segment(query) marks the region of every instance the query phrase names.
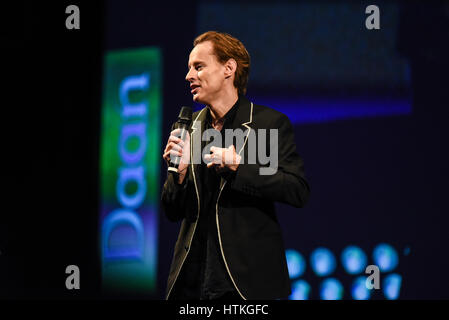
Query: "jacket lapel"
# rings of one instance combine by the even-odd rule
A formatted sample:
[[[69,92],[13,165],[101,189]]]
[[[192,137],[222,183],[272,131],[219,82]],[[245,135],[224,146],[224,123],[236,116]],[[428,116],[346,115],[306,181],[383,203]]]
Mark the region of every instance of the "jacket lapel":
[[[191,169],[192,175],[188,178],[192,179],[195,186],[196,195],[198,200],[198,205],[200,205],[200,196],[202,193],[200,180],[201,178],[199,167],[199,165],[202,161],[202,149],[201,147],[202,143],[201,139],[204,130],[206,117],[208,109],[206,108],[201,109],[193,121],[190,134],[191,138],[190,144],[191,152]],[[232,129],[242,129],[243,131],[247,130],[247,137],[248,135],[252,129],[253,113],[253,103],[248,100],[244,95],[239,95],[240,102],[231,126]],[[236,150],[239,154],[245,147],[248,138],[246,138],[241,150]],[[220,189],[223,187],[225,180],[221,179]]]
[[[194,184],[197,198],[198,200],[198,206],[200,206],[200,197],[202,189],[201,183],[199,183],[201,180],[199,166],[202,161],[201,156],[202,149],[201,148],[201,139],[204,127],[205,120],[206,116],[207,108],[203,108],[193,120],[191,128],[190,137],[191,137],[190,144],[190,151],[191,149],[190,159],[191,179]]]
[[[253,114],[253,105],[245,96],[241,95],[239,97],[240,100],[238,108],[231,127],[234,129],[240,128],[244,131],[248,129],[249,130],[251,130]],[[238,149],[237,152],[239,151]]]

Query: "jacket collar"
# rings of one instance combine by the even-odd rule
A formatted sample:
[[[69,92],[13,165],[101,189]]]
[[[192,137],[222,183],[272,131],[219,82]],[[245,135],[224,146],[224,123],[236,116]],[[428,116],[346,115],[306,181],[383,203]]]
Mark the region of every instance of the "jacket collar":
[[[237,110],[233,120],[232,127],[232,128],[236,128],[243,127],[249,130],[252,124],[253,114],[253,103],[248,100],[245,96],[241,95],[239,97],[239,107]]]
[[[250,129],[252,123],[253,113],[253,104],[243,95],[239,95],[239,104],[235,114],[232,121],[230,128],[234,129],[239,128],[246,129]],[[192,127],[192,133],[199,129],[202,130],[200,127],[206,120],[208,109],[208,107],[204,107],[204,108],[200,110],[193,122]]]

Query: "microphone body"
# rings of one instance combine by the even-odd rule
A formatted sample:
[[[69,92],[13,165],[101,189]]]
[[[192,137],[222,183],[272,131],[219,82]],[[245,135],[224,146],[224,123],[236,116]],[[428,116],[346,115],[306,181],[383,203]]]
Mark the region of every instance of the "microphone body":
[[[181,131],[179,138],[183,141],[185,141],[186,137],[192,121],[192,108],[188,107],[182,107],[176,123],[175,124],[175,129],[179,128]],[[181,156],[176,156],[172,158],[170,158],[170,163],[168,168],[168,172],[170,172],[176,175],[178,175],[178,168],[181,160]]]

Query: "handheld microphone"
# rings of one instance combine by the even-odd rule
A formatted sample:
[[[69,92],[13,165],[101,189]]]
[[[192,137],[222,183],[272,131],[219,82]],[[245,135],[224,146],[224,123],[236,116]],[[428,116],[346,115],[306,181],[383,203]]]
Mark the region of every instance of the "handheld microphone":
[[[181,130],[180,139],[184,142],[188,132],[188,130],[192,121],[192,108],[190,107],[183,106],[179,114],[178,119],[173,129],[180,128]],[[178,174],[178,168],[181,160],[181,156],[176,156],[172,158],[170,158],[170,163],[168,169],[168,171],[174,173],[174,174]]]

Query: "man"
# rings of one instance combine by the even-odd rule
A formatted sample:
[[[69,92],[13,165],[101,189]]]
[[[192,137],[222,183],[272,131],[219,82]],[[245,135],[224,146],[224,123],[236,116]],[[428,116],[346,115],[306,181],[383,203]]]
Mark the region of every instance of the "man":
[[[193,114],[193,123],[184,142],[179,139],[179,128],[172,131],[162,157],[168,162],[175,156],[181,157],[178,176],[169,174],[162,190],[162,206],[169,220],[182,222],[167,283],[167,299],[268,299],[287,298],[291,291],[281,231],[275,213],[274,201],[286,203],[296,207],[303,207],[309,197],[309,187],[304,177],[302,160],[296,152],[293,128],[288,118],[276,110],[251,103],[245,96],[250,64],[249,54],[241,42],[228,34],[209,31],[197,37],[189,57],[186,79],[190,84],[194,101],[204,104],[205,108]],[[261,129],[278,129],[278,139],[273,146],[277,144],[278,166],[269,174],[261,174],[263,166],[259,161],[249,161],[257,145],[251,137],[262,138],[255,134]],[[205,130],[224,133],[213,142],[217,145],[210,148],[210,153],[205,155],[200,163],[191,160],[197,150],[192,146],[201,141]],[[244,145],[230,143],[222,148],[226,129],[245,131]],[[203,151],[205,142],[200,142]]]

